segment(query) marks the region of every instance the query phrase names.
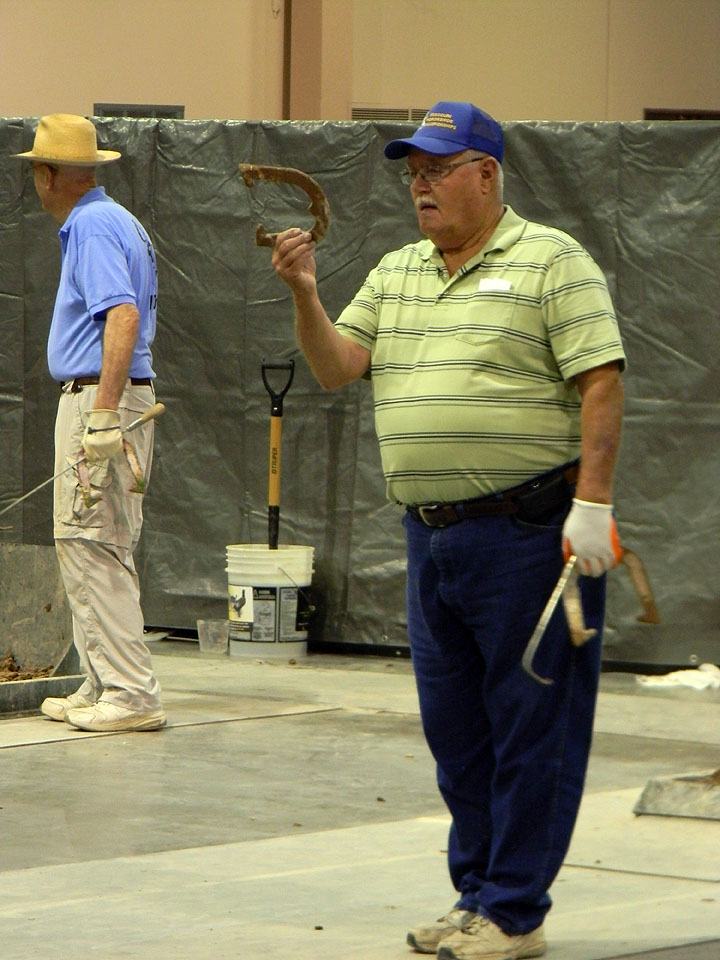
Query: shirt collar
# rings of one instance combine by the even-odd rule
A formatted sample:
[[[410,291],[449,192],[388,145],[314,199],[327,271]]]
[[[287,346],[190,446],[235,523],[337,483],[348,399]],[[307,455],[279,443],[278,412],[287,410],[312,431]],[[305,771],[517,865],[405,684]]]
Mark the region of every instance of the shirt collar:
[[[505,251],[519,239],[525,230],[528,221],[517,214],[509,205],[505,205],[505,211],[489,240],[485,247],[467,262],[462,269],[466,272],[478,263],[482,261],[486,254],[495,251]],[[430,240],[424,240],[418,246],[418,253],[422,260],[434,262],[441,266],[445,264],[440,251]]]
[[[104,187],[100,186],[91,189],[80,198],[75,205],[59,231],[60,237],[67,236],[73,221],[82,207],[90,203],[98,201],[113,202],[110,197],[106,195]]]

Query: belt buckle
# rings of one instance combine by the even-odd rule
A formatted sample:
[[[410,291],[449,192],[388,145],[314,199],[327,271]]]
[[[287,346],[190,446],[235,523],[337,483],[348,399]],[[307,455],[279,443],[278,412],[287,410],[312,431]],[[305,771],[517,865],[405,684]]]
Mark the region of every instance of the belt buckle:
[[[441,505],[437,503],[429,504],[419,505],[417,508],[418,515],[424,524],[430,527],[441,527],[446,525],[445,523],[433,524],[426,517],[426,513],[437,510]]]

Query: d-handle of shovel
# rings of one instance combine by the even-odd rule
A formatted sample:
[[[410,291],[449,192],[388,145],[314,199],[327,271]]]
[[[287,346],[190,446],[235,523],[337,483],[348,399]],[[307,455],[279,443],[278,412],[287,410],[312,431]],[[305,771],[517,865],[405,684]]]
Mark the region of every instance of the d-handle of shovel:
[[[268,499],[268,545],[270,549],[278,549],[281,455],[283,400],[290,387],[294,376],[295,363],[293,359],[282,363],[267,363],[263,361],[261,369],[263,382],[271,398],[271,410]],[[274,389],[266,376],[269,370],[280,370],[289,373],[284,386],[279,390]]]

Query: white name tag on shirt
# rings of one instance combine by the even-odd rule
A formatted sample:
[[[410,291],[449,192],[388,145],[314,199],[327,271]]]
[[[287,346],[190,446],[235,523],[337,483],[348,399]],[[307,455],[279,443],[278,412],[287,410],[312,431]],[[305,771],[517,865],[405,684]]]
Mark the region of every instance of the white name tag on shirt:
[[[478,285],[478,291],[505,291],[510,290],[512,286],[511,281],[498,278],[481,278]]]

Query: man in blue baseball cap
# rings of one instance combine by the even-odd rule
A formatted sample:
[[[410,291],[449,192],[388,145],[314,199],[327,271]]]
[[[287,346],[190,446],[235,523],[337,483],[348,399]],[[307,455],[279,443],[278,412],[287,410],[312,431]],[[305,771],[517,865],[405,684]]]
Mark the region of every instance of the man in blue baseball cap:
[[[486,153],[502,164],[503,156],[503,136],[501,126],[488,114],[470,103],[439,102],[427,113],[420,128],[410,138],[391,141],[385,148],[385,154],[390,160],[406,157],[412,149],[422,150],[434,155],[446,156],[470,149]]]
[[[320,385],[330,389],[371,374],[376,424],[389,499],[405,507],[408,630],[424,731],[437,765],[438,784],[452,817],[448,849],[449,873],[460,898],[442,919],[410,930],[407,942],[418,952],[436,954],[439,960],[488,960],[540,957],[546,950],[543,922],[551,903],[549,889],[567,852],[583,790],[599,675],[606,572],[621,559],[612,506],[613,477],[620,439],[624,353],[605,278],[583,246],[562,231],[525,220],[503,202],[503,135],[499,123],[471,103],[443,101],[433,106],[414,135],[387,143],[386,157],[405,160],[402,169],[424,238],[386,255],[334,324],[318,298],[311,233],[294,228],[278,235],[273,255],[274,269],[292,288],[298,341]],[[544,685],[522,670],[523,651],[570,556],[574,556],[586,628],[596,631],[594,639],[575,647],[561,611],[551,618],[534,663],[539,675],[555,681]]]

